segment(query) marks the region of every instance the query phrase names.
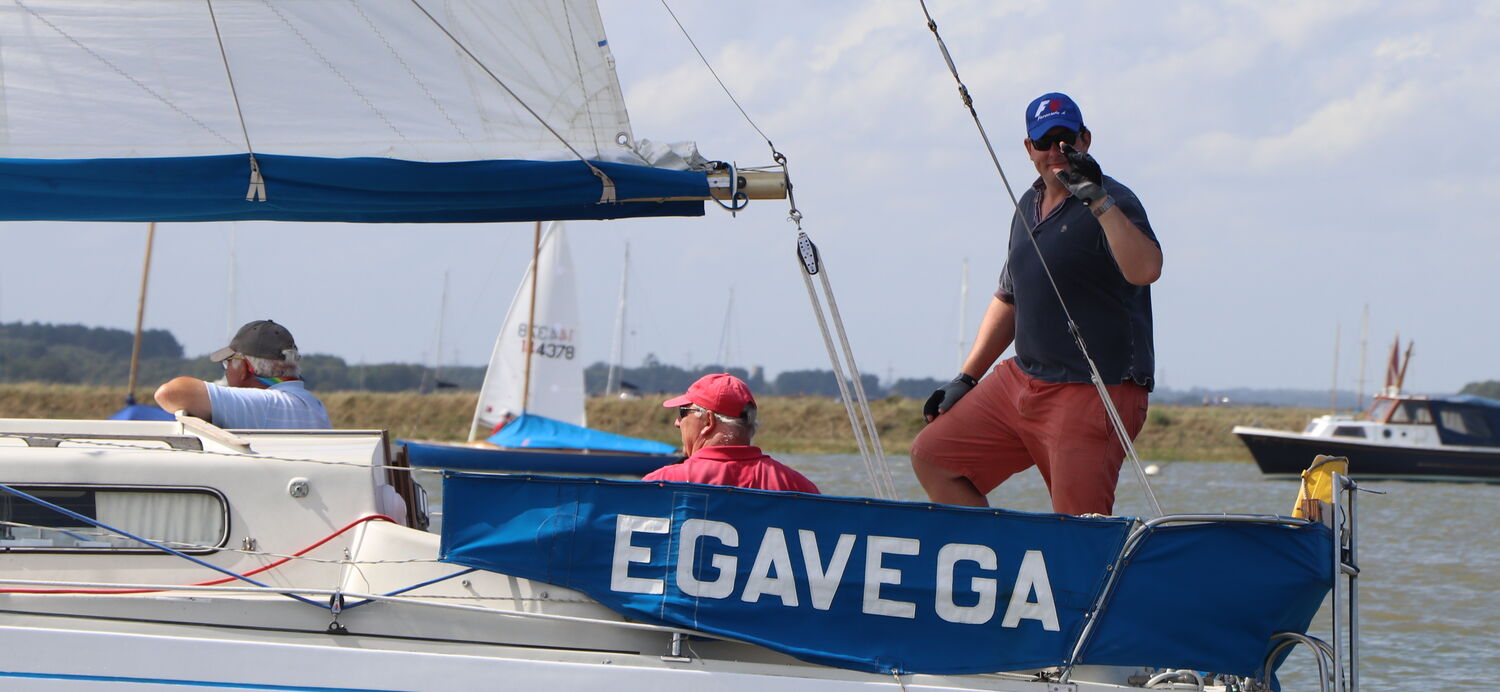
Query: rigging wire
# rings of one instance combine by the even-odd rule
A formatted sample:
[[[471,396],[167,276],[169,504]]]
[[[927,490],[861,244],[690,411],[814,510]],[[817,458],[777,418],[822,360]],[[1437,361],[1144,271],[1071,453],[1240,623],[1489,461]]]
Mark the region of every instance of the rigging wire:
[[[1021,208],[974,105],[971,95],[959,75],[955,64],[924,1],[919,0],[929,28],[933,34],[944,59],[956,81],[962,101],[971,115],[1014,208],[1016,216],[1020,220],[1062,310],[1070,333],[1089,367],[1092,381],[1101,399],[1109,421],[1134,468],[1143,491],[1155,515],[1161,517],[1164,513],[1153,491],[1137,453],[1093,359],[1089,353],[1081,332],[1071,315],[1033,232],[1034,228]]]
[[[543,118],[539,113],[523,100],[444,25],[440,22],[417,0],[409,1],[460,50],[467,56],[516,102],[582,162],[587,166],[590,170],[602,183],[603,189],[599,203],[615,203],[617,199],[615,183],[608,175],[580,152]]]
[[[223,41],[213,6],[213,0],[205,0],[228,81],[231,94],[249,158],[251,175],[246,197],[246,201],[267,201],[265,184],[248,134],[248,130]]]
[[[848,338],[838,311],[829,279],[816,247],[802,228],[803,216],[796,204],[786,156],[780,152],[729,90],[665,0],[660,1],[721,88],[749,124],[767,143],[775,163],[781,167],[789,206],[788,219],[794,223],[798,232],[797,253],[812,307],[820,329],[861,456],[877,496],[886,499],[895,499],[896,495],[893,478],[883,450]],[[839,344],[835,347],[812,276],[821,272],[820,283],[824,297],[828,303]],[[846,366],[855,396],[851,399],[845,373]],[[737,186],[737,177],[731,176],[731,186]],[[838,357],[842,350],[843,361]]]

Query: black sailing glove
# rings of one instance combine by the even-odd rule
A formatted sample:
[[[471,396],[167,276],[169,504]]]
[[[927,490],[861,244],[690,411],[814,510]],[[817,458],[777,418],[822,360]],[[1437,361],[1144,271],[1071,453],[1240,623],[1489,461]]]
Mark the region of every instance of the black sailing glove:
[[[953,381],[935,390],[926,402],[923,410],[924,416],[929,422],[950,409],[977,384],[977,380],[965,373],[960,373]]]
[[[1079,151],[1065,143],[1058,143],[1071,168],[1056,171],[1055,176],[1071,193],[1094,211],[1096,216],[1108,208],[1113,202],[1105,203],[1109,196],[1102,186],[1102,172],[1098,163],[1091,155]]]

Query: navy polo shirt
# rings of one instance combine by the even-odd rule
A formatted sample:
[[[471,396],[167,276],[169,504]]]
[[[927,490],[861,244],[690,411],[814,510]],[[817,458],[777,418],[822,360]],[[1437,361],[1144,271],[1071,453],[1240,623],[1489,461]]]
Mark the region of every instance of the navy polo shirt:
[[[1088,207],[1075,197],[1069,197],[1045,218],[1038,219],[1038,203],[1044,187],[1040,177],[1019,201],[1020,210],[1013,218],[1008,253],[996,297],[1016,307],[1015,355],[1022,372],[1048,382],[1091,382],[1089,367],[1067,327],[1067,318],[1026,233],[1032,227],[1034,239],[1106,385],[1134,381],[1150,390],[1154,387],[1154,351],[1150,286],[1135,286],[1124,279],[1110,251],[1104,231]],[[1124,185],[1105,175],[1103,186],[1134,225],[1160,247],[1138,197]],[[1029,218],[1023,224],[1022,212]]]

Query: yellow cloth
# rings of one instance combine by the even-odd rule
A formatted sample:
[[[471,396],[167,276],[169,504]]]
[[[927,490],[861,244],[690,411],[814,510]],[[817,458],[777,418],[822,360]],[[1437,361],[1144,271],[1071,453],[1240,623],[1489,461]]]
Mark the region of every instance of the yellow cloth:
[[[1309,508],[1313,500],[1332,503],[1333,495],[1336,490],[1333,480],[1333,473],[1348,476],[1348,457],[1317,455],[1308,469],[1302,472],[1299,493],[1293,513],[1293,517],[1316,520],[1320,518],[1312,515],[1314,511]]]

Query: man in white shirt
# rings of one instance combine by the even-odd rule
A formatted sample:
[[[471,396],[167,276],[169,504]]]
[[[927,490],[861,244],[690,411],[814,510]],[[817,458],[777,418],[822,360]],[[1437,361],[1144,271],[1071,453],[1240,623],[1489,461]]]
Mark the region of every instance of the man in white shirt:
[[[175,378],[162,385],[155,393],[156,404],[168,412],[182,411],[227,429],[322,429],[331,427],[324,405],[307,390],[300,378],[300,355],[291,334],[281,325],[269,320],[257,320],[244,325],[226,347],[214,352],[209,358],[224,365],[226,386],[184,376]]]

